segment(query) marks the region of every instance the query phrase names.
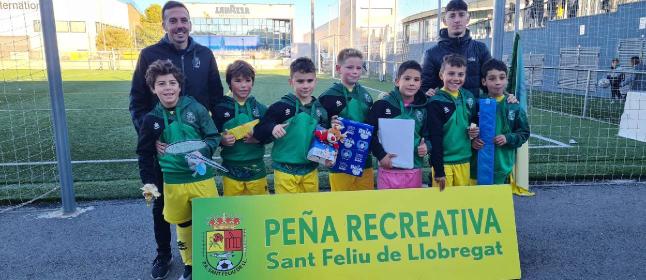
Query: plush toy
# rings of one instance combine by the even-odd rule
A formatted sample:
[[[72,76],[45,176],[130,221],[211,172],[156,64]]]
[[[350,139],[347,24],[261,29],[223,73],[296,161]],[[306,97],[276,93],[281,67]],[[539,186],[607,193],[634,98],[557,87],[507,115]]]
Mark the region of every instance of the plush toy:
[[[339,142],[342,142],[346,137],[346,135],[341,133],[341,125],[333,124],[331,128],[326,130],[315,130],[314,134],[317,139],[322,142],[333,146],[335,150],[339,150]]]

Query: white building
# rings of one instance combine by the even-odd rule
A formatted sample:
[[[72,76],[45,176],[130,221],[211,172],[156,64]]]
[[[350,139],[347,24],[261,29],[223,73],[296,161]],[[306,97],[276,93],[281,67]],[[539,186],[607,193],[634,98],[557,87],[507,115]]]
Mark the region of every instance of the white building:
[[[133,4],[117,0],[53,0],[59,52],[63,53],[78,51],[96,51],[96,38],[103,27],[108,26],[123,29],[134,32],[135,25],[139,22],[140,14]],[[0,57],[12,57],[28,55],[32,56],[42,54],[42,42],[39,5],[38,0],[0,0]]]
[[[238,4],[206,3],[185,3],[191,16],[192,28],[192,37],[201,44],[217,52],[237,51],[241,50],[277,52],[292,44],[294,34],[293,30],[294,8],[293,4]]]

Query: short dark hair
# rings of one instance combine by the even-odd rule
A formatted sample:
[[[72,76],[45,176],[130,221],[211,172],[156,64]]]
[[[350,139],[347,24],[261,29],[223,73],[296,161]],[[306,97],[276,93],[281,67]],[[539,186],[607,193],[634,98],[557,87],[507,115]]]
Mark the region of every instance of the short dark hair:
[[[501,71],[506,73],[507,74],[508,73],[508,69],[504,62],[501,61],[496,59],[490,59],[482,65],[481,70],[481,78],[486,78],[488,71],[495,70]]]
[[[299,57],[290,64],[290,77],[291,77],[296,73],[316,73],[316,68],[313,62],[310,58],[306,57]]]
[[[445,10],[445,12],[454,11],[468,11],[468,6],[466,2],[462,0],[452,0],[446,5]]]
[[[467,64],[466,59],[464,56],[457,54],[449,54],[443,57],[443,62],[440,69],[441,74],[444,70],[446,66],[459,67],[465,67],[466,69]]]
[[[614,58],[613,57],[612,62],[616,62],[614,61],[619,62],[619,58]]]
[[[250,64],[245,61],[241,60],[237,60],[230,64],[229,64],[225,72],[226,82],[230,87],[232,79],[240,76],[247,78],[247,77],[252,79],[252,85],[255,81],[255,72],[254,68]]]
[[[158,77],[163,75],[172,74],[177,81],[180,87],[182,87],[184,77],[180,70],[174,65],[170,59],[163,60],[159,59],[150,64],[145,74],[146,85],[147,84],[151,90],[154,89],[155,82]]]
[[[422,68],[420,64],[416,61],[412,60],[409,60],[404,62],[399,66],[397,74],[397,79],[401,78],[401,77],[405,71],[410,70],[416,70],[420,72],[421,73],[422,72]]]
[[[176,1],[167,1],[162,8],[161,12],[162,14],[162,20],[166,19],[165,18],[165,12],[166,10],[178,7],[184,8],[187,12],[188,14],[188,10],[184,4],[180,2]],[[189,15],[190,17],[190,14]]]

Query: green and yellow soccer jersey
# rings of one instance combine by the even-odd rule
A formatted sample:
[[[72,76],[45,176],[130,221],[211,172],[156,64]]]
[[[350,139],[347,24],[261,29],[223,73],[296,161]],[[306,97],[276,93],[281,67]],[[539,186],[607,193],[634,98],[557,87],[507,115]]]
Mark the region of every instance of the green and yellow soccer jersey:
[[[471,158],[471,145],[467,130],[471,123],[477,123],[477,115],[476,100],[471,92],[461,88],[458,95],[454,97],[450,93],[443,90],[438,90],[435,96],[432,97],[428,106],[428,127],[432,147],[431,158],[431,164],[435,171],[435,177],[444,177],[444,164],[460,164],[469,162]]]
[[[181,96],[175,108],[166,109],[159,102],[154,109],[145,116],[140,130],[137,151],[139,157],[140,177],[144,183],[154,183],[155,173],[154,161],[158,159],[166,183],[186,183],[200,181],[213,176],[213,172],[209,169],[205,175],[193,175],[183,155],[157,155],[155,144],[157,140],[169,144],[189,140],[202,140],[208,143],[206,147],[199,150],[205,157],[210,158],[216,150],[220,141],[220,136],[206,108],[189,96]]]

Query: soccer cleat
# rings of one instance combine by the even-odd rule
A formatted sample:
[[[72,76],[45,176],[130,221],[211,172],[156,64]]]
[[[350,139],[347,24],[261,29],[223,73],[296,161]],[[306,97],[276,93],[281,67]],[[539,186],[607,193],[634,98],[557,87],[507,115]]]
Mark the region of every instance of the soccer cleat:
[[[151,271],[151,278],[156,280],[165,279],[168,275],[169,274],[172,261],[172,255],[158,255],[153,262],[153,265]]]
[[[191,280],[192,278],[192,266],[188,265],[185,265],[183,275],[178,279],[181,280]]]

